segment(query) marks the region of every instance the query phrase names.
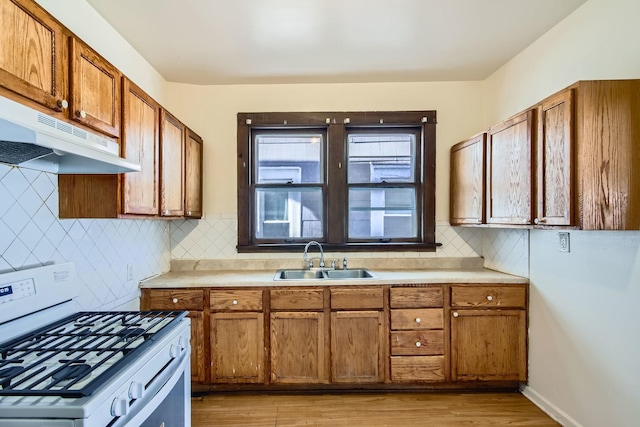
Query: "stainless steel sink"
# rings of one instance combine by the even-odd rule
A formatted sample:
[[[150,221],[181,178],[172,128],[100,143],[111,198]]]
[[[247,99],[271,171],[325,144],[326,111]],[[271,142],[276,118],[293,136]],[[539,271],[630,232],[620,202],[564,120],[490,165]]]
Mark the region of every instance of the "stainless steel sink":
[[[371,278],[375,277],[368,269],[354,269],[332,270],[317,269],[312,270],[300,269],[283,269],[277,271],[274,277],[274,281],[291,280],[321,280],[325,279],[342,280],[354,279]]]
[[[375,277],[366,269],[345,269],[341,270],[326,270],[325,273],[328,279],[348,279],[371,278]]]

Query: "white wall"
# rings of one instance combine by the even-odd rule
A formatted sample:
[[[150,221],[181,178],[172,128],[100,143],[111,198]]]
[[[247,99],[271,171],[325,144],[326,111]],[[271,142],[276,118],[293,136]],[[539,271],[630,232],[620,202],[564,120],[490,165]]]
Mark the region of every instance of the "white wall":
[[[529,347],[530,381],[524,391],[530,398],[560,419],[565,425],[600,426],[636,426],[640,419],[640,363],[640,323],[637,319],[637,305],[640,300],[640,232],[571,232],[571,254],[558,253],[557,232],[533,230],[530,234],[530,271],[531,289]],[[560,89],[582,79],[640,78],[640,0],[590,0],[499,70],[484,82],[485,127],[516,113]]]
[[[477,131],[481,124],[481,82],[430,82],[426,83],[331,84],[247,85],[211,86],[198,86],[170,83],[167,92],[169,108],[180,117],[189,117],[192,128],[204,138],[204,188],[205,200],[203,220],[172,224],[172,257],[177,258],[225,258],[250,255],[238,255],[235,250],[236,241],[236,160],[237,156],[236,119],[237,112],[288,111],[350,111],[437,110],[436,199],[436,216],[438,223],[436,239],[447,245],[436,253],[420,253],[424,256],[478,256],[477,244],[467,244],[462,236],[470,232],[450,230],[448,222],[449,147]]]

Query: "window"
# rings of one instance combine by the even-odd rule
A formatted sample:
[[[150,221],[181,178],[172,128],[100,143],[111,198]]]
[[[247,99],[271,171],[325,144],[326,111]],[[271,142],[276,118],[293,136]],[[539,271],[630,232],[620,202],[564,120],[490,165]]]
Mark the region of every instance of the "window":
[[[238,248],[240,252],[297,250],[310,240],[320,241],[328,250],[435,250],[435,111],[416,112],[326,113],[238,113]]]

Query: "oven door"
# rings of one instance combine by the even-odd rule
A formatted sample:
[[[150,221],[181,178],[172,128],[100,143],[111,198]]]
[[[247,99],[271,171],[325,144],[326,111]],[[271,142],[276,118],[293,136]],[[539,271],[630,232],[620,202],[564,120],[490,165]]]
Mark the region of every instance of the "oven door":
[[[191,421],[190,347],[188,351],[184,351],[179,358],[165,368],[153,381],[147,388],[145,396],[131,404],[130,412],[125,416],[121,417],[114,423],[109,426],[116,427],[163,427],[190,427]]]

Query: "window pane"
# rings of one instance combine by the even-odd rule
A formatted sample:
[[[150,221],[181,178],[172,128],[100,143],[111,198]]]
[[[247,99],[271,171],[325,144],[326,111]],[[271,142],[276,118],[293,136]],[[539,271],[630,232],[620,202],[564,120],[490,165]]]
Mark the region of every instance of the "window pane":
[[[255,237],[259,239],[283,239],[306,238],[322,238],[323,224],[322,190],[314,188],[297,188],[293,190],[287,189],[261,188],[256,190],[255,219]]]
[[[400,133],[395,134],[351,133],[348,137],[348,183],[415,182],[415,166],[416,139],[415,134],[411,133],[404,134]]]
[[[349,193],[349,238],[353,239],[358,238],[365,239],[417,238],[416,194],[414,188],[382,188],[378,189],[364,188],[350,188]]]
[[[322,159],[323,135],[319,133],[311,133],[307,134],[259,134],[255,136],[256,144],[255,152],[257,157],[256,166],[256,183],[321,183],[323,178],[321,165]]]

